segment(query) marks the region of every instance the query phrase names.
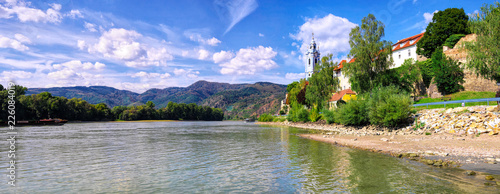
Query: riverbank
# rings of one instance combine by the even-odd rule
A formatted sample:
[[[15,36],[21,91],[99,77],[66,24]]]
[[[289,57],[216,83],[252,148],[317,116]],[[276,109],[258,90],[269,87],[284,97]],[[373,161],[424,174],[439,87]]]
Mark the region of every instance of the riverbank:
[[[426,110],[420,111],[417,115],[423,120],[424,118],[429,122],[418,128],[411,126],[396,128],[383,128],[372,126],[354,127],[335,124],[318,123],[292,123],[288,122],[274,123],[267,123],[259,122],[256,124],[287,126],[314,130],[319,133],[305,134],[296,134],[302,137],[348,147],[384,153],[397,157],[405,157],[438,167],[443,166],[458,166],[463,169],[485,172],[497,175],[500,175],[500,137],[497,132],[498,130],[498,123],[494,123],[498,118],[498,114],[487,111],[476,111],[477,109],[485,110],[489,107],[470,107],[472,108]],[[474,128],[476,121],[487,123],[478,130]],[[475,117],[472,121],[456,118],[465,118],[466,116]],[[455,122],[462,123],[462,128],[455,127]],[[437,125],[436,122],[443,123],[447,125]],[[490,129],[485,125],[491,125]]]

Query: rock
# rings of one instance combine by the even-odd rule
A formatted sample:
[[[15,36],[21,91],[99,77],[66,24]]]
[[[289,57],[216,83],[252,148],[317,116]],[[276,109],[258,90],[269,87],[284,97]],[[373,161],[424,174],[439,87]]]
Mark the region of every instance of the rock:
[[[434,163],[434,161],[429,159],[430,160],[427,160],[425,161],[427,165],[433,165]]]
[[[472,171],[466,171],[465,174],[469,176],[477,175],[476,174],[476,172]]]
[[[436,161],[435,161],[433,165],[438,167],[442,166],[442,162]]]
[[[390,140],[386,138],[382,138],[379,140],[386,142],[388,142]]]
[[[323,138],[327,138],[327,136],[325,135],[323,135]]]
[[[418,154],[414,153],[409,153],[409,157],[418,157]]]
[[[357,141],[357,138],[356,138],[354,139],[353,140],[353,141]]]
[[[494,180],[494,177],[490,175],[488,175],[484,178],[487,180]]]

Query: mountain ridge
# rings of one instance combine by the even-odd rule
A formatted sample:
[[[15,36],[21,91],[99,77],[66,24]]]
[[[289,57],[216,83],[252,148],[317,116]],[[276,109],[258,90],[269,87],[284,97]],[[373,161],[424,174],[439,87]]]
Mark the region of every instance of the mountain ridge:
[[[244,117],[266,113],[276,113],[279,109],[280,101],[285,97],[286,85],[277,84],[269,82],[257,82],[253,84],[234,84],[214,82],[209,82],[204,80],[200,80],[186,87],[168,87],[163,89],[155,88],[149,89],[142,93],[138,93],[126,90],[121,90],[107,86],[85,86],[63,87],[41,88],[29,88],[25,95],[37,94],[44,92],[48,92],[55,96],[60,96],[68,98],[81,98],[92,104],[105,103],[110,107],[121,106],[140,105],[150,101],[154,102],[157,108],[161,108],[167,106],[168,102],[183,103],[195,103],[199,105],[221,108],[229,118]]]

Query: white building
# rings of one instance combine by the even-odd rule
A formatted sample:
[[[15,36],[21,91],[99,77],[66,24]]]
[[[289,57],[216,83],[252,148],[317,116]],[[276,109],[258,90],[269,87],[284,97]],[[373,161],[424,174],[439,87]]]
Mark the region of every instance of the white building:
[[[394,44],[392,46],[392,55],[394,62],[394,66],[390,67],[391,68],[395,68],[399,67],[403,64],[406,59],[410,59],[411,58],[415,61],[425,60],[426,58],[417,54],[416,52],[417,48],[417,42],[423,37],[424,33],[420,33],[411,37],[400,40]]]
[[[389,67],[392,68],[390,69],[399,67],[403,64],[405,60],[411,58],[415,61],[419,61],[426,60],[425,56],[417,55],[416,50],[416,45],[419,40],[423,37],[424,33],[420,33],[411,37],[400,40],[392,45],[392,56],[394,61],[393,66]],[[349,82],[349,78],[342,72],[342,68],[343,68],[345,64],[350,63],[355,61],[355,58],[351,59],[341,61],[336,69],[334,69],[334,76],[339,78],[340,84],[340,90],[350,89],[351,87]]]
[[[305,71],[306,75],[306,79],[309,79],[312,75],[316,66],[317,65],[321,63],[320,56],[319,47],[317,47],[317,46],[314,39],[314,32],[312,35],[312,40],[310,44],[310,46],[308,50],[305,54],[306,60],[307,58]]]

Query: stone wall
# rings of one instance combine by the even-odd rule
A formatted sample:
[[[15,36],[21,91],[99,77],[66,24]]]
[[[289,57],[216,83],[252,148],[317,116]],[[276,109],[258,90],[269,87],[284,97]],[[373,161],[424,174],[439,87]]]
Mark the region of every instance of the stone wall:
[[[448,57],[452,59],[457,61],[463,65],[464,69],[464,82],[463,86],[465,91],[486,91],[493,92],[497,91],[498,87],[495,81],[488,80],[476,75],[473,71],[465,67],[465,65],[467,62],[467,51],[463,47],[463,43],[473,41],[476,39],[477,35],[473,34],[469,34],[458,41],[456,45],[451,49],[445,46],[443,49],[443,53]]]

